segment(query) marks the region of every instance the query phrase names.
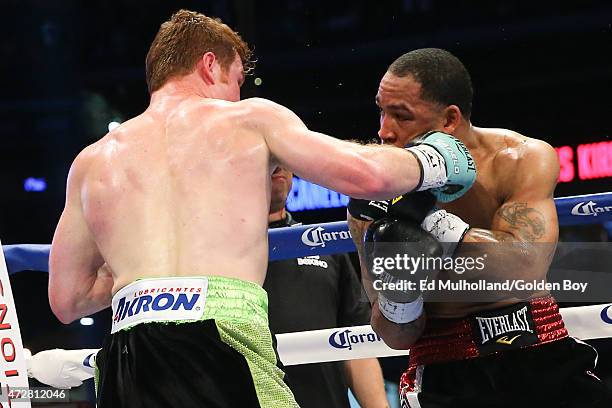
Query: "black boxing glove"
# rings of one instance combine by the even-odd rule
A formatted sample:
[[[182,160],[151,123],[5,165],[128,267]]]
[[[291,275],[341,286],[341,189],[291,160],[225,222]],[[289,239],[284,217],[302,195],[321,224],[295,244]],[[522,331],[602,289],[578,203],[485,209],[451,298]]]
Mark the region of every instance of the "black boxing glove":
[[[434,195],[427,191],[423,191],[419,192],[408,193],[397,197],[391,200],[388,215],[389,217],[401,220],[406,220],[413,221],[420,224],[434,207],[436,203],[436,199]]]
[[[357,199],[351,197],[347,206],[347,210],[352,217],[364,221],[373,221],[385,217],[387,214],[390,201],[388,200],[371,200]]]
[[[374,221],[384,217],[388,216],[403,220],[411,220],[418,223],[422,222],[435,205],[436,199],[434,195],[427,191],[407,193],[391,200],[377,201],[373,201],[350,198],[347,208],[349,213],[355,218],[364,221]]]
[[[375,288],[378,292],[378,302],[380,311],[389,321],[400,324],[412,322],[418,318],[423,312],[423,298],[419,285],[419,281],[432,277],[437,271],[427,270],[427,265],[423,264],[426,259],[442,256],[443,248],[434,236],[423,230],[417,222],[390,218],[382,218],[372,223],[366,232],[364,239],[366,251],[366,261]],[[410,259],[420,261],[420,265],[413,263]]]

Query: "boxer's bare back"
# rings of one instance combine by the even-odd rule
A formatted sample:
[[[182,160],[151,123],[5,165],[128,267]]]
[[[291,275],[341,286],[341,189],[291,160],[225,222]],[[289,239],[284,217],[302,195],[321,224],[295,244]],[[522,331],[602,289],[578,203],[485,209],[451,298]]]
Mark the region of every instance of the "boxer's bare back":
[[[209,99],[166,100],[163,107],[150,109],[142,115],[129,121],[86,151],[83,159],[89,162],[81,184],[83,213],[101,253],[115,276],[113,292],[140,277],[222,275],[262,283],[266,267],[267,241],[267,223],[270,170],[269,152],[263,137],[238,125],[244,117],[248,108],[235,103]]]

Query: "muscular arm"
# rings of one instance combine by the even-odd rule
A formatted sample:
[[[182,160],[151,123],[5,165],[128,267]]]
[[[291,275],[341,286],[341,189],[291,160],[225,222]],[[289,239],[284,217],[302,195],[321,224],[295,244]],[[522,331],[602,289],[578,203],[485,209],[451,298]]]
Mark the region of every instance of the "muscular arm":
[[[389,408],[386,394],[382,372],[379,362],[376,358],[370,358],[368,359],[348,360],[344,362],[344,370],[346,381],[362,408]]]
[[[68,177],[66,202],[65,207],[55,232],[52,244],[49,263],[49,302],[54,313],[62,323],[70,323],[76,319],[96,312],[109,306],[111,302],[111,292],[113,284],[113,278],[98,249],[84,218],[81,200],[81,190],[83,174],[88,161],[82,152],[74,162]]]
[[[540,141],[534,141],[526,150],[513,169],[501,169],[512,171],[513,184],[508,197],[495,214],[492,224],[491,230],[476,228],[469,229],[463,240],[464,243],[501,244],[496,246],[486,245],[486,249],[499,248],[488,256],[486,273],[500,273],[502,278],[527,278],[544,277],[551,261],[558,237],[558,220],[553,195],[558,176],[559,167],[556,154],[550,146]],[[462,245],[458,247],[457,256],[469,256],[468,252],[479,250],[479,245]],[[513,275],[508,277],[509,265],[512,269]]]
[[[414,156],[406,150],[390,146],[372,145],[366,146],[351,142],[343,141],[308,129],[296,115],[285,107],[263,99],[253,99],[244,101],[250,105],[253,121],[250,125],[257,128],[264,136],[271,153],[273,162],[290,170],[299,176],[321,185],[356,198],[381,199],[388,199],[416,188],[420,180],[420,165]]]

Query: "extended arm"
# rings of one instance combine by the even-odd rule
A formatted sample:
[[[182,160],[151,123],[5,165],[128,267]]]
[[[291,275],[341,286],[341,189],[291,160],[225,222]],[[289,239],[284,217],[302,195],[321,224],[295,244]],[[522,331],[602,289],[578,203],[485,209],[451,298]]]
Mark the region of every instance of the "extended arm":
[[[86,150],[78,156],[73,164],[68,177],[65,207],[55,232],[52,244],[49,263],[49,302],[54,313],[62,323],[70,323],[76,319],[96,312],[110,306],[113,278],[109,269],[101,255],[85,220],[81,200],[81,188],[87,163]]]
[[[271,153],[273,162],[289,169],[299,176],[342,193],[359,198],[386,199],[414,189],[418,186],[421,178],[421,166],[413,154],[405,150],[394,147],[377,145],[365,145],[339,140],[323,134],[309,130],[295,114],[285,107],[263,99],[253,99],[245,101],[251,105],[252,119],[251,125],[263,134]]]

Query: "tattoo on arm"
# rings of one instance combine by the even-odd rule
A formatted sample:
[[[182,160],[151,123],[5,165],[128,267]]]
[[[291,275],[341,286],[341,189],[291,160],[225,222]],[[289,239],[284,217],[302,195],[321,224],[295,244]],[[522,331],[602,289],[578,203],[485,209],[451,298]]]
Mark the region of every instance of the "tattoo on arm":
[[[475,228],[471,228],[468,233],[464,241],[465,242],[489,243],[504,242],[514,242],[515,240],[514,236],[507,232],[490,230]]]
[[[527,203],[515,202],[501,207],[498,211],[497,215],[509,224],[510,228],[515,229],[521,238],[527,241],[535,241],[542,237],[546,230],[546,224],[544,215],[536,209],[527,206]]]

